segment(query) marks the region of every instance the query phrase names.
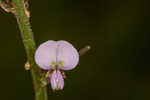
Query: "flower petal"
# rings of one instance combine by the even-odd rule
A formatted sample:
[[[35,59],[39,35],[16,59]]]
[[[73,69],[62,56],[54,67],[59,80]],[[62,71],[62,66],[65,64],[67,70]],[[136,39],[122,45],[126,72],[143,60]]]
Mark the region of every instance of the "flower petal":
[[[62,69],[65,70],[70,70],[74,68],[75,68],[79,61],[79,56],[78,52],[73,46],[73,45],[66,41],[62,40],[57,42],[58,44],[57,51],[58,49],[57,58],[57,63],[59,63],[59,62],[63,65]]]
[[[40,68],[47,70],[52,69],[53,68],[52,64],[53,66],[55,62],[56,64],[56,54],[57,42],[55,41],[50,40],[40,45],[36,51],[35,56],[35,60],[37,64],[38,64]]]
[[[50,81],[52,89],[55,90],[62,90],[64,87],[64,80],[60,71],[61,70],[54,70],[51,76],[51,77]]]

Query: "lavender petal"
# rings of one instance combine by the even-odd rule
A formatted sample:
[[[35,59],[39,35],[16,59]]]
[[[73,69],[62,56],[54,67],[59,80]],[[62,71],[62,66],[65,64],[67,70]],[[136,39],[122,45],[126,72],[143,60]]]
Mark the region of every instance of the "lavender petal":
[[[54,70],[51,76],[50,82],[51,84],[52,89],[55,90],[62,90],[64,87],[64,80],[60,71],[58,70]]]
[[[66,41],[62,40],[61,40],[57,42],[58,44],[58,48],[57,46],[58,51],[57,58],[57,62],[62,62],[63,64],[63,65],[62,69],[65,70],[70,70],[74,68],[75,68],[79,61],[79,56],[78,52],[73,46],[73,45]]]
[[[54,67],[50,65],[53,64],[56,62],[56,54],[57,42],[55,41],[50,40],[44,43],[39,46],[35,53],[35,60],[37,64],[38,64],[40,68],[47,70],[51,69]]]

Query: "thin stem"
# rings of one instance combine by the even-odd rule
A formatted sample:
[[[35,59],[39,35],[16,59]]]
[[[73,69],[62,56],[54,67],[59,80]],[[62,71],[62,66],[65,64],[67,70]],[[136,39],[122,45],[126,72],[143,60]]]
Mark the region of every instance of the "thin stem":
[[[23,0],[13,0],[14,7],[15,9],[15,13],[17,20],[21,33],[22,38],[25,48],[27,55],[28,60],[31,66],[31,73],[33,80],[34,89],[35,93],[35,99],[38,100],[48,100],[47,95],[47,91],[46,87],[41,87],[40,78],[40,72],[39,72],[40,70],[35,63],[34,58],[34,53],[36,48],[35,43],[34,41],[32,32],[29,20],[25,12],[24,4]]]

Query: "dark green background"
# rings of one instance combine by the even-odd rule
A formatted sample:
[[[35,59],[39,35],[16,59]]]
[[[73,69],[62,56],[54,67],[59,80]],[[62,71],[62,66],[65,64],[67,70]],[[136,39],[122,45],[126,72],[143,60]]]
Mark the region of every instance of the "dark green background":
[[[63,91],[58,92],[54,92],[49,88],[49,100],[150,100],[150,63],[149,59],[150,55],[150,5],[150,0],[30,0],[31,20],[32,27],[37,45],[39,45],[44,42],[48,40],[66,40],[72,43],[78,50],[88,44],[93,48],[85,55],[80,58],[80,62],[76,69],[67,72],[67,78],[65,81],[65,87]],[[0,79],[0,100],[33,100],[34,96],[32,82],[29,72],[24,70],[24,65],[26,61],[26,56],[18,27],[16,23],[15,17],[11,14],[9,14],[0,9]]]

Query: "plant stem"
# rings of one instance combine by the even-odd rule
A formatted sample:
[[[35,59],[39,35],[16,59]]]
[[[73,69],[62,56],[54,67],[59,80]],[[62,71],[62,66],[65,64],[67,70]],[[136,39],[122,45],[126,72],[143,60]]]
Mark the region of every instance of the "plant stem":
[[[35,93],[35,99],[38,100],[48,100],[47,95],[47,91],[46,87],[41,87],[40,80],[40,74],[39,70],[40,70],[35,63],[34,59],[34,55],[36,48],[35,43],[34,41],[32,32],[29,20],[25,13],[24,3],[23,0],[13,0],[13,2],[15,9],[15,15],[17,19],[18,24],[20,29],[22,38],[25,48],[27,55],[28,60],[31,66],[31,73],[33,80],[34,89]]]

